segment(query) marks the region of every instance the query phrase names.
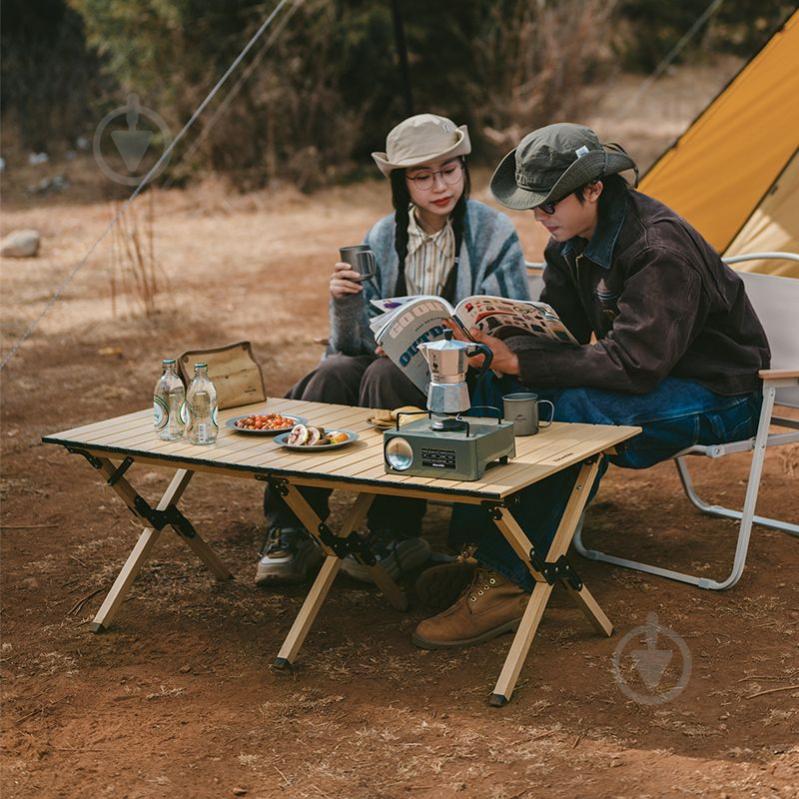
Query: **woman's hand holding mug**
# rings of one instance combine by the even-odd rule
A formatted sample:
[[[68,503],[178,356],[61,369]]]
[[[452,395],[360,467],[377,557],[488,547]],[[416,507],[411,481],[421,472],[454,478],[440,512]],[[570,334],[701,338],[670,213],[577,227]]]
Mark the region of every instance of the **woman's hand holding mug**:
[[[362,292],[361,274],[353,269],[352,265],[344,262],[337,262],[334,266],[334,270],[329,283],[331,296],[335,299],[339,299]]]
[[[330,285],[331,295],[336,299],[362,292],[361,282],[373,278],[377,271],[375,255],[367,244],[361,244],[339,248],[341,261],[336,263]]]

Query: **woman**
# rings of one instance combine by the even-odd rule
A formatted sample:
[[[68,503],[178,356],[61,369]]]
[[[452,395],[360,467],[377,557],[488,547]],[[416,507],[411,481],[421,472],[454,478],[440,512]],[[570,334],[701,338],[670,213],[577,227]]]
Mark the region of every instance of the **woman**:
[[[377,312],[370,300],[417,294],[437,294],[454,304],[473,293],[529,299],[524,259],[516,231],[507,216],[469,198],[470,182],[466,156],[472,151],[467,128],[432,114],[421,114],[404,120],[387,135],[386,153],[372,153],[376,164],[390,182],[394,213],[379,220],[363,240],[375,254],[377,270],[375,278],[363,282],[349,264],[337,262],[330,280],[331,341],[329,352],[319,366],[291,389],[288,398],[388,409],[406,405],[425,406],[425,397],[377,347],[368,321]],[[323,556],[281,498],[267,493],[265,500],[268,535],[255,579],[258,584],[280,584],[304,581]],[[418,535],[425,506],[421,501],[378,496],[368,515],[370,538],[383,566],[393,577],[420,566],[429,556],[429,546]],[[303,492],[321,518],[326,518],[329,492],[316,489]],[[365,568],[348,557],[342,568],[357,579],[368,579]]]

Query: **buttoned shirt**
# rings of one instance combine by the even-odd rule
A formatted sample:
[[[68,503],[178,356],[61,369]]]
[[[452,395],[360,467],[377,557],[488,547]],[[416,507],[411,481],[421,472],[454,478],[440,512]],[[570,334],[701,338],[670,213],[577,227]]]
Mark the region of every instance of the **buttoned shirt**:
[[[423,229],[417,219],[414,207],[409,214],[407,255],[405,261],[405,271],[406,287],[409,295],[439,295],[445,286],[448,275],[455,262],[455,238],[450,219],[440,231],[430,234]]]

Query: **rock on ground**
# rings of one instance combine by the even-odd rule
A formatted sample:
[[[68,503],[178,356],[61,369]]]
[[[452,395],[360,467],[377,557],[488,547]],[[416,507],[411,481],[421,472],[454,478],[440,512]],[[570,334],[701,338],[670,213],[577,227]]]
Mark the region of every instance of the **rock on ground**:
[[[10,232],[2,241],[0,245],[0,255],[7,257],[34,257],[38,252],[41,238],[39,232],[33,228]]]

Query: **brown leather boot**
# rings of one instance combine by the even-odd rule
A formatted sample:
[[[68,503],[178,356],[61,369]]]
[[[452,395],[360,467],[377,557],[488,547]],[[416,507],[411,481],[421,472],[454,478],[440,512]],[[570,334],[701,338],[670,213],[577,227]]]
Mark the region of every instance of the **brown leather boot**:
[[[478,568],[478,562],[468,557],[459,557],[452,562],[436,565],[423,571],[416,581],[415,588],[417,599],[428,609],[434,612],[440,612],[450,607],[471,583]]]
[[[477,570],[471,585],[451,607],[438,615],[423,621],[418,625],[412,637],[413,643],[422,649],[452,648],[473,645],[489,640],[503,633],[513,631],[517,628],[530,595],[521,588],[496,572],[481,568]]]

